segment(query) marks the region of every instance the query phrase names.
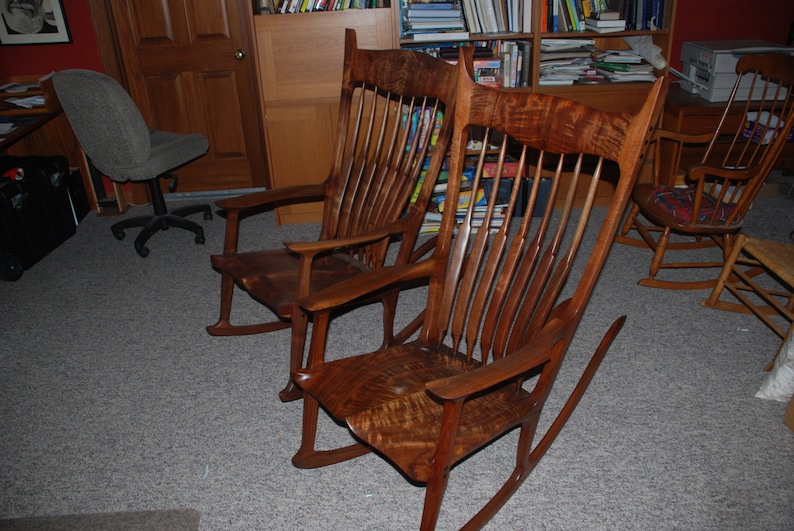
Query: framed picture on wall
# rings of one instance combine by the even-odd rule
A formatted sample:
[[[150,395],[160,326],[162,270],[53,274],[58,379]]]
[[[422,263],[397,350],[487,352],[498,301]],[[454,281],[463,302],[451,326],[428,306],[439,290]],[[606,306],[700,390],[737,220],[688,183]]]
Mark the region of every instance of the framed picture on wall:
[[[58,43],[67,43],[72,42],[65,16],[62,0],[0,0],[0,45],[24,45]]]

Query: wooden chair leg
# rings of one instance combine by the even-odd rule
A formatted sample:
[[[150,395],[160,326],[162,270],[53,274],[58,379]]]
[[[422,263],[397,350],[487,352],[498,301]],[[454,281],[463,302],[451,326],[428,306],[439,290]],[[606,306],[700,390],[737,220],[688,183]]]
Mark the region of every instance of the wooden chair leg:
[[[285,388],[279,393],[279,397],[282,402],[294,401],[303,397],[303,391],[296,385],[292,379],[292,373],[302,368],[303,364],[306,339],[308,328],[308,317],[306,313],[302,311],[299,304],[295,304],[295,307],[292,312],[292,327],[290,353],[290,375],[289,380]]]
[[[444,495],[448,483],[451,466],[455,438],[463,406],[463,400],[445,402],[441,422],[442,428],[438,438],[436,450],[432,459],[433,463],[431,472],[426,487],[425,498],[420,530],[425,531],[431,531],[435,529]]]
[[[746,236],[740,235],[735,241],[725,259],[725,264],[709,297],[706,301],[703,301],[702,305],[708,307],[714,307],[719,299],[727,281],[731,275],[735,264],[742,249]]]
[[[233,278],[227,274],[223,272],[221,283],[221,294],[220,313],[219,320],[214,324],[206,327],[207,332],[211,335],[216,336],[249,335],[269,332],[284,329],[290,326],[290,322],[277,320],[272,322],[246,325],[234,325],[230,323],[230,318],[235,287]]]
[[[431,531],[435,529],[440,512],[440,508],[449,478],[449,472],[448,468],[445,472],[434,476],[428,483],[426,489],[425,498],[420,529],[422,531]]]
[[[637,247],[646,247],[651,245],[646,239],[642,227],[637,218],[639,216],[640,210],[636,204],[632,202],[631,207],[621,228],[615,237],[613,241],[620,243]],[[637,237],[633,237],[628,235],[632,229],[637,231]]]
[[[663,262],[664,256],[669,240],[670,229],[666,228],[657,241],[655,250],[649,270],[649,278],[653,279],[658,272]]]
[[[639,206],[632,202],[629,212],[619,233],[622,236],[626,236],[634,226],[636,218],[640,211]]]
[[[319,451],[315,449],[319,410],[319,404],[314,398],[307,394],[303,401],[303,420],[301,446],[292,459],[293,465],[299,468],[316,468],[333,464],[355,458],[370,452],[369,448],[357,443],[336,449]]]
[[[230,318],[234,288],[234,282],[232,277],[226,273],[222,273],[221,282],[221,290],[220,313],[219,320],[213,325],[211,325],[206,328],[211,335],[228,335],[223,333],[231,327]]]
[[[461,527],[461,531],[473,531],[481,529],[504,505],[523,483],[534,468],[538,461],[532,463],[529,459],[531,448],[537,425],[537,419],[530,423],[522,425],[519,437],[516,462],[516,466],[508,479],[497,492],[478,512],[474,517]]]
[[[381,348],[385,348],[392,344],[394,337],[394,325],[399,294],[399,290],[395,289],[387,292],[381,300],[383,307],[383,340]]]

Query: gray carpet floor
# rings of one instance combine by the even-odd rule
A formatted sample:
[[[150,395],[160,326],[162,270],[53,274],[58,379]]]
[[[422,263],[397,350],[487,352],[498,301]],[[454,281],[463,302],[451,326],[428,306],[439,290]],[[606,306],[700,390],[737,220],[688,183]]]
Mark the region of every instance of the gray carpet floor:
[[[288,330],[259,336],[216,338],[203,329],[217,319],[220,277],[209,265],[209,256],[222,248],[224,219],[206,222],[207,244],[195,246],[192,236],[175,228],[150,240],[151,255],[143,260],[133,251],[132,236],[116,242],[108,227],[118,219],[91,214],[78,227],[77,234],[24,274],[20,281],[0,285],[0,519],[190,508],[200,513],[200,529],[404,530],[418,528],[425,489],[408,484],[392,466],[373,455],[318,470],[298,470],[289,461],[299,444],[301,402],[283,404],[276,398],[287,376]],[[651,258],[648,250],[615,244],[548,405],[549,412],[559,407],[604,331],[618,315],[628,314],[627,322],[576,412],[538,468],[487,527],[496,530],[573,530],[586,529],[789,530],[794,528],[794,434],[781,421],[786,404],[753,398],[780,340],[757,318],[700,307],[707,291],[674,292],[638,287]],[[438,529],[457,529],[492,495],[510,471],[515,434],[508,435],[453,470]],[[349,353],[377,346],[378,308],[370,306],[345,315],[332,324],[330,350]],[[746,234],[784,241],[794,226],[794,201],[779,196],[758,201],[747,219]],[[274,246],[285,240],[314,239],[317,225],[276,227],[272,212],[244,222],[242,248]],[[398,320],[406,322],[422,304],[421,287],[402,296]],[[268,312],[246,297],[238,297],[236,315],[240,321],[266,317]],[[322,440],[330,445],[350,438],[344,430],[324,421]]]

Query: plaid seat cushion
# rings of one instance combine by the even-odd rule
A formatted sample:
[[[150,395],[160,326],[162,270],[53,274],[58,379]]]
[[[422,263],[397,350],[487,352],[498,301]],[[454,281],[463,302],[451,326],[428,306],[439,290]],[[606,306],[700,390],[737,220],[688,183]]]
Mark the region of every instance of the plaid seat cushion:
[[[684,222],[692,222],[692,214],[695,190],[688,187],[657,186],[651,192],[651,198],[655,204],[668,214]],[[696,222],[702,223],[710,221],[716,210],[715,223],[724,222],[732,215],[736,204],[723,202],[718,205],[716,199],[708,194],[704,194]],[[739,223],[738,219],[733,223]]]

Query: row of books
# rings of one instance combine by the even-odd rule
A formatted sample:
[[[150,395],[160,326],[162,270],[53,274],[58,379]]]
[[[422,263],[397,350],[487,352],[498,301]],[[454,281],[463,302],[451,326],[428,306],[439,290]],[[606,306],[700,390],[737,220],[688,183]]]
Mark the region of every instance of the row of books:
[[[529,41],[518,40],[514,41],[502,41],[501,46],[500,53],[502,65],[502,81],[501,86],[504,88],[509,88],[528,87],[530,79],[530,64],[531,44]]]
[[[601,50],[595,46],[595,38],[543,38],[539,52],[539,85],[550,85],[592,84],[608,82],[652,82],[656,79],[653,66],[639,55],[630,50]],[[474,78],[478,83],[495,88],[516,88],[529,86],[532,48],[530,41],[513,40],[475,41]],[[458,46],[450,43],[439,43],[419,46],[413,48],[455,64],[458,60]]]
[[[491,33],[506,32],[527,33],[532,31],[532,3],[526,0],[462,0],[463,9],[469,30],[474,33]]]
[[[475,190],[472,186],[475,169],[472,165],[464,168],[461,184],[461,192],[456,203],[452,205],[448,204],[446,194],[446,182],[448,175],[445,170],[440,174],[420,231],[426,233],[431,233],[439,230],[444,210],[455,207],[457,223],[463,221],[472,202],[472,226],[476,228],[482,226],[483,218],[491,194],[497,194],[495,199],[499,202],[494,207],[494,212],[489,229],[493,231],[501,227],[504,223],[508,197],[502,198],[500,190],[493,188],[491,178],[496,169],[497,162],[486,162],[483,169],[483,178],[479,187]],[[518,162],[504,162],[503,172],[504,183],[510,183],[511,171],[515,174],[515,169],[511,169],[513,164],[517,168]]]
[[[663,29],[668,21],[664,19],[665,12],[665,0],[623,0],[622,7],[622,16],[626,21],[626,29],[637,30],[656,30]]]
[[[253,2],[254,14],[262,15],[273,14],[300,13],[318,11],[330,11],[352,9],[362,9],[388,7],[385,0],[256,0]]]
[[[404,36],[442,32],[466,32],[466,25],[464,21],[463,14],[459,1],[451,1],[447,0],[425,3],[410,3],[402,9],[402,27]]]
[[[432,0],[425,2],[411,0],[402,7],[402,37],[412,37],[414,41],[423,42],[446,40],[467,40],[471,33],[527,33],[532,31],[532,3],[528,0]]]
[[[601,33],[606,33],[630,30],[655,30],[663,28],[665,22],[664,18],[665,0],[545,0],[542,9],[542,19],[541,26],[549,32],[595,31]]]

